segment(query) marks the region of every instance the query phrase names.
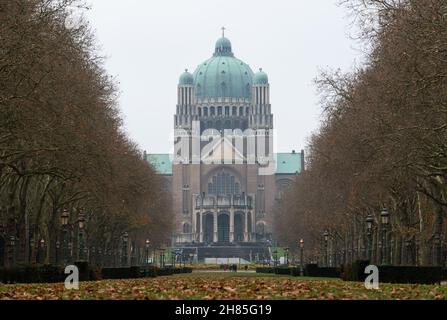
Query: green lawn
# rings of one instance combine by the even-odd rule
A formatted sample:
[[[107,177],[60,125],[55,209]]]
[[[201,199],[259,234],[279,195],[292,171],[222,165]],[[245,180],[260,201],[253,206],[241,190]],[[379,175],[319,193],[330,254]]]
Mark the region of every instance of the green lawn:
[[[66,291],[63,284],[13,285],[0,285],[0,299],[37,299],[41,300],[54,299],[139,299],[143,300],[166,299],[261,299],[360,299],[447,299],[447,286],[409,285],[398,285],[382,284],[379,290],[366,290],[362,283],[344,282],[338,279],[310,278],[302,278],[251,273],[219,273],[200,272],[189,274],[145,279],[125,280],[110,280],[81,283],[79,291]]]

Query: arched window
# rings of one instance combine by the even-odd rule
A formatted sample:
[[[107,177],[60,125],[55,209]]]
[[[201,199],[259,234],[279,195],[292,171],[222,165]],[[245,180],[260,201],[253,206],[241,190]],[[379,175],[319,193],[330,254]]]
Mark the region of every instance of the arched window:
[[[227,106],[225,108],[225,116],[229,116],[230,114],[230,108],[231,107]]]
[[[237,107],[234,106],[232,109],[232,114],[233,116],[237,116]]]
[[[222,114],[222,108],[220,105],[217,110],[219,110],[217,112],[218,116],[221,116]]]
[[[200,118],[202,115],[202,108],[199,107],[198,110],[198,114]]]
[[[210,116],[215,116],[215,107],[211,107],[210,110]]]
[[[204,116],[207,117],[208,115],[208,107],[204,107],[203,113],[204,111]]]
[[[208,184],[208,193],[214,195],[226,195],[230,194],[235,195],[239,195],[241,190],[240,189],[240,184],[235,177],[224,171],[223,171],[212,177]]]
[[[246,109],[246,114],[248,117],[250,110],[250,109],[248,106]]]
[[[243,116],[244,114],[243,107],[240,107],[239,110],[239,116]]]

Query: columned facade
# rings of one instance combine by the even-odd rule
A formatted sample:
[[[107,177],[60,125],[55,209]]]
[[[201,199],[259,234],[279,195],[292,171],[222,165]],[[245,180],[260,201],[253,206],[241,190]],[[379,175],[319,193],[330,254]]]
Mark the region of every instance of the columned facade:
[[[230,41],[223,36],[216,43],[214,54],[211,58],[201,63],[192,75],[187,69],[180,77],[177,92],[178,99],[174,117],[175,139],[175,151],[168,165],[165,155],[151,155],[151,162],[156,168],[160,168],[171,181],[176,228],[173,242],[180,247],[195,247],[203,248],[240,246],[253,253],[255,247],[267,247],[272,239],[273,209],[282,196],[286,185],[291,185],[298,174],[304,169],[303,160],[303,153],[274,154],[272,133],[274,125],[270,95],[270,83],[267,75],[261,68],[255,74],[249,65],[234,56]],[[235,255],[230,249],[227,254]],[[207,251],[208,256],[212,255],[212,251]],[[190,147],[185,154],[185,146]]]
[[[252,230],[255,230],[255,221],[252,220],[252,216],[254,199],[254,195],[232,196],[210,196],[194,195],[195,215],[202,222],[197,224],[190,234],[183,234],[183,239],[177,239],[181,242],[195,242],[208,244],[213,243],[218,243],[222,244],[229,243],[243,243],[254,242],[256,238]]]

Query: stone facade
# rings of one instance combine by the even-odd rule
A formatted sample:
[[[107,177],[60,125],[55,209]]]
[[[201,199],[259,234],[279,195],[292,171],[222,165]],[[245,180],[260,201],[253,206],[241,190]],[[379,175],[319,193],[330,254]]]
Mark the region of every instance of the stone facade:
[[[272,239],[273,208],[282,197],[284,190],[290,186],[304,168],[304,152],[281,153],[273,154],[273,117],[270,101],[270,86],[267,75],[261,69],[255,75],[248,65],[234,57],[229,39],[221,38],[217,43],[213,57],[200,65],[193,75],[186,71],[181,75],[177,91],[178,99],[174,121],[176,143],[175,154],[168,159],[167,155],[148,155],[147,158],[160,173],[166,176],[172,189],[176,228],[173,240],[177,246],[242,245],[266,243]],[[194,151],[194,142],[200,151],[198,156]],[[185,155],[185,138],[189,149]]]

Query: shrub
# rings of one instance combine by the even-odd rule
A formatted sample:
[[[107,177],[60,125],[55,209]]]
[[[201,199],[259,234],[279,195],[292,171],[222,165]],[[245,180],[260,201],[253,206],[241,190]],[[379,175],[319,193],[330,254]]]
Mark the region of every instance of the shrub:
[[[341,271],[339,268],[331,267],[320,267],[319,268],[317,264],[308,264],[307,266],[306,264],[304,271],[304,275],[308,277],[320,277],[335,278],[339,278],[340,276]]]
[[[290,275],[291,273],[291,268],[287,267],[278,267],[274,268],[274,273],[280,275]]]
[[[442,267],[420,266],[379,266],[379,281],[387,283],[415,284],[440,284],[443,277],[442,271]]]
[[[301,268],[299,267],[294,267],[296,268],[291,268],[291,275],[294,276],[301,276]]]
[[[157,276],[166,276],[173,275],[174,273],[174,269],[170,267],[167,267],[163,268],[157,268]]]
[[[125,279],[136,278],[141,277],[141,276],[138,268],[138,272],[137,274],[137,269],[133,268],[129,268],[124,267],[120,268],[103,268],[101,272],[102,279]]]
[[[63,269],[57,266],[47,265],[38,266],[34,265],[27,265],[11,268],[0,268],[0,282],[5,283],[44,283],[44,282],[48,283],[63,282],[65,278],[64,271]]]
[[[364,282],[367,276],[364,271],[369,264],[369,260],[359,260],[357,261],[356,261],[350,265],[344,265],[342,268],[340,276],[345,281],[359,281]]]
[[[256,268],[256,273],[274,273],[274,268],[268,267],[260,267]]]
[[[447,268],[443,268],[441,276],[442,277],[441,280],[446,281],[447,281]]]
[[[148,266],[141,269],[140,272],[143,277],[156,277],[157,275],[157,268],[152,266]]]

